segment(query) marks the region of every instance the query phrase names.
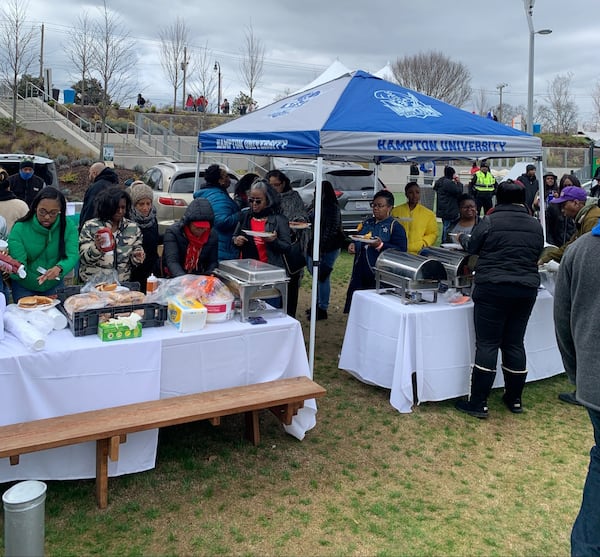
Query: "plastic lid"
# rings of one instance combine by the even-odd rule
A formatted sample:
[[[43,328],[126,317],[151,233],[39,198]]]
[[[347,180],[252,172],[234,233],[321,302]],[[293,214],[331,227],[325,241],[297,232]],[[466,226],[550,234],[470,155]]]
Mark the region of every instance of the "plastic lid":
[[[29,502],[34,500],[45,494],[47,487],[45,483],[33,480],[29,480],[18,483],[6,491],[3,495],[3,502],[6,504],[10,504],[15,505]]]

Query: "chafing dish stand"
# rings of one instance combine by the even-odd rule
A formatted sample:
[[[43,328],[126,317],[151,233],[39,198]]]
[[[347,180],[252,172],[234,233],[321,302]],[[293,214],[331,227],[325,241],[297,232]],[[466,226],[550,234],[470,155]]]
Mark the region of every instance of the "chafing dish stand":
[[[239,308],[241,321],[246,321],[251,318],[268,314],[275,315],[285,315],[287,306],[287,291],[289,278],[287,277],[285,269],[253,259],[222,260],[214,273],[228,286],[236,298],[237,305],[242,306]],[[277,309],[269,305],[265,300],[281,297],[282,307]]]
[[[469,264],[470,260],[472,256],[465,252],[436,247],[426,247],[420,251],[420,255],[429,259],[433,259],[441,262],[445,269],[448,277],[446,282],[449,288],[455,288],[464,294],[470,295],[473,279],[473,274]]]
[[[376,289],[378,293],[394,294],[400,296],[404,303],[421,303],[428,302],[433,303],[437,302],[437,295],[440,282],[447,279],[447,274],[443,265],[438,261],[388,248],[379,255],[376,264]],[[427,299],[423,296],[424,292],[430,292],[432,299]],[[391,288],[383,287],[382,284],[390,285]]]

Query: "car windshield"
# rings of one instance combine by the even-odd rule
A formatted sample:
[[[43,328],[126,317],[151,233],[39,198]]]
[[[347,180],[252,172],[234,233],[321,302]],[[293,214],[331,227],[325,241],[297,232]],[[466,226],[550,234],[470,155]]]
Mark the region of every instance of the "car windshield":
[[[327,173],[326,178],[332,183],[334,190],[351,191],[355,191],[372,190],[374,185],[373,178],[373,172],[368,170],[358,170],[347,170],[331,171]]]

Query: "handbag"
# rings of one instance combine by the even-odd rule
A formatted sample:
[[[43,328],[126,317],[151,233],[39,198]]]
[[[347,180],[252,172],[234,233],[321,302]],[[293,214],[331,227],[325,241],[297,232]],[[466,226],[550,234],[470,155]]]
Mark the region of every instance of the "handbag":
[[[287,271],[289,275],[292,275],[300,272],[306,265],[306,258],[300,245],[300,241],[295,241],[297,242],[292,243],[289,251],[287,254],[283,254],[283,260]]]

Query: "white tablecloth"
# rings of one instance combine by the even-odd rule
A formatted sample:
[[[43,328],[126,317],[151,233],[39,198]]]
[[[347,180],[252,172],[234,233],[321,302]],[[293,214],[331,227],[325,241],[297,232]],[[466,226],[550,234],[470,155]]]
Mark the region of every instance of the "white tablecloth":
[[[347,370],[363,382],[391,389],[390,403],[401,412],[410,412],[413,402],[412,373],[416,375],[417,398],[419,402],[445,400],[469,393],[470,369],[474,357],[475,339],[473,320],[473,302],[454,307],[442,300],[435,304],[406,305],[396,296],[378,294],[374,291],[357,291],[353,298],[339,364],[340,369]],[[546,290],[540,290],[528,326],[525,338],[529,382],[553,376],[563,371],[562,361],[556,344],[553,325],[553,298]],[[494,386],[503,386],[503,374],[498,372]]]
[[[124,341],[102,342],[95,336],[74,337],[69,330],[53,332],[48,338],[45,351],[31,353],[9,333],[0,343],[0,425],[166,397],[310,374],[301,328],[296,320],[286,316],[271,318],[265,325],[252,325],[234,320],[223,323],[207,325],[201,332],[181,333],[167,323],[164,327],[144,329],[142,338]],[[10,466],[8,459],[0,459],[0,482],[27,479],[70,479],[95,477],[95,442],[21,455],[20,465]],[[119,460],[109,463],[109,476],[115,476],[154,468],[158,435],[156,430],[128,435],[127,442],[121,446]],[[299,439],[316,424],[316,403],[312,400],[307,402],[286,430]]]

